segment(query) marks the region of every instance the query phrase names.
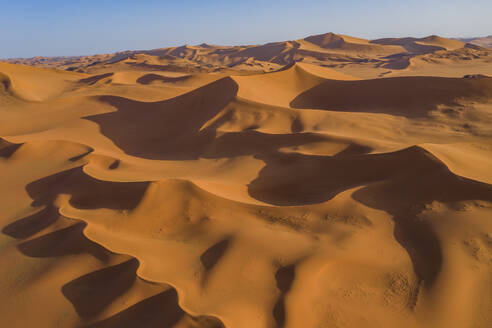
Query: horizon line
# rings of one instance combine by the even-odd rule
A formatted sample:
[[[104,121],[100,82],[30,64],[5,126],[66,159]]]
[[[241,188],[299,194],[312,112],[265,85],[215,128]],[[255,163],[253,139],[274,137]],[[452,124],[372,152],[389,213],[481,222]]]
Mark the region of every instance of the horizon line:
[[[492,34],[481,36],[464,36],[456,37],[458,36],[450,37],[443,36],[436,34],[429,34],[423,37],[405,36],[381,37],[372,39],[359,37],[358,36],[340,33],[330,32],[311,34],[299,39],[293,39],[277,41],[271,41],[262,43],[238,44],[217,44],[205,41],[197,44],[192,44],[186,43],[178,45],[171,45],[162,47],[142,49],[133,49],[135,50],[127,49],[104,52],[85,54],[63,55],[38,55],[27,57],[4,57],[0,56],[0,60],[32,59],[35,58],[69,58],[86,57],[102,55],[115,54],[129,52],[147,51],[177,47],[190,46],[196,46],[205,45],[229,47],[256,46],[266,45],[271,43],[295,41],[304,39],[311,36],[330,34],[353,37],[370,41],[385,39],[421,38],[436,36],[449,39],[453,39],[461,41],[465,39],[476,39],[492,37]]]

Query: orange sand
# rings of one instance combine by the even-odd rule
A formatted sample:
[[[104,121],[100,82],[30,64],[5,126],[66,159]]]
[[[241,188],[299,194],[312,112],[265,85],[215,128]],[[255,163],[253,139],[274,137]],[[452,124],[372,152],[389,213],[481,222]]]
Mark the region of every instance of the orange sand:
[[[0,209],[0,327],[266,327],[490,327],[492,317],[492,77],[492,51],[441,37],[366,40],[329,33],[300,40],[254,46],[232,47],[201,45],[71,59],[28,60],[21,63],[49,68],[0,63]]]

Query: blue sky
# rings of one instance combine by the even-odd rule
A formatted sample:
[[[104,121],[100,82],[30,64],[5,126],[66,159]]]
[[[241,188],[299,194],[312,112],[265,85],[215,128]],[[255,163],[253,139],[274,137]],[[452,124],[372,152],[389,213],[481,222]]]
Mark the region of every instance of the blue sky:
[[[147,49],[186,44],[198,44],[204,42],[219,44],[253,44],[301,38],[313,34],[332,32],[372,39],[381,37],[422,36],[433,34],[444,36],[483,36],[492,34],[492,0],[472,0],[468,1],[444,0],[376,0],[372,1],[352,0],[338,1],[322,0],[282,0],[263,1],[257,0],[241,1],[211,0],[207,1],[189,0],[158,1],[154,0],[121,0],[117,1],[101,0],[13,0],[0,0],[0,58],[66,55],[82,55],[113,52],[122,50]]]

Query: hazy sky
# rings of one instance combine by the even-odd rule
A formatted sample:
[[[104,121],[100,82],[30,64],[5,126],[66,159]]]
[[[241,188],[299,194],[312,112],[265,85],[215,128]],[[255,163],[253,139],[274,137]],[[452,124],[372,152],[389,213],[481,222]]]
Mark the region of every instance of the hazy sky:
[[[483,36],[492,34],[492,0],[374,0],[347,0],[341,1],[319,0],[275,0],[269,1],[251,0],[247,1],[219,0],[175,0],[171,1],[143,0],[57,0],[0,0],[0,58],[18,57],[97,54],[132,49],[147,49],[186,44],[198,44],[204,42],[219,44],[252,44],[297,39],[313,34],[332,32],[372,39],[381,37],[422,36],[433,34],[444,36]]]

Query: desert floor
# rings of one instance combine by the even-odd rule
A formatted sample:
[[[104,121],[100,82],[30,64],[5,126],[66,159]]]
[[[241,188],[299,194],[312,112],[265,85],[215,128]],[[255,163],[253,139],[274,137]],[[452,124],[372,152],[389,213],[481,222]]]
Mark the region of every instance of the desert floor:
[[[202,45],[110,56],[104,55],[68,61],[40,62],[0,63],[0,327],[225,327],[229,328],[276,327],[491,327],[492,315],[492,77],[492,51],[433,36],[425,39],[370,41],[329,34],[290,42],[237,48]]]

